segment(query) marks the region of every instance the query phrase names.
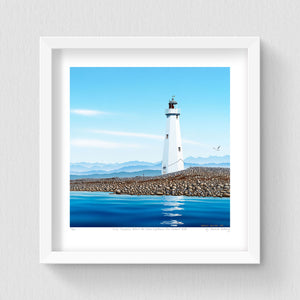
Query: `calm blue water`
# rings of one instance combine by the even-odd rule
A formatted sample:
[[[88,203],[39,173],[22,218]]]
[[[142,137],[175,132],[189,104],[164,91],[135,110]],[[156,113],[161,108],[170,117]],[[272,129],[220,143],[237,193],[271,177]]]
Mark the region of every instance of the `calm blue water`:
[[[215,226],[230,227],[230,198],[206,198],[178,196],[146,196],[118,195],[102,192],[70,192],[70,226],[73,227],[192,227]]]

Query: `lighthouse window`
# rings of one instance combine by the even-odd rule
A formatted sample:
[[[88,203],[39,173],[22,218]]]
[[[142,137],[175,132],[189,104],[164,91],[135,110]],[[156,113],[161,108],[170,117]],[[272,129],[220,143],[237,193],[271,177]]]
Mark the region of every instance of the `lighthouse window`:
[[[176,115],[176,119],[178,119],[178,115]]]
[[[168,139],[168,134],[166,134],[166,139]]]
[[[166,168],[166,166],[163,166],[163,170],[167,169]]]
[[[181,147],[178,147],[178,151],[180,152],[181,151]]]

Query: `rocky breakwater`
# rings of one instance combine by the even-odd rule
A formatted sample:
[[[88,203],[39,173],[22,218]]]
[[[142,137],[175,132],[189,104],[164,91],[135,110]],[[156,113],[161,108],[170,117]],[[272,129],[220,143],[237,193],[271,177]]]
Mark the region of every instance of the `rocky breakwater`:
[[[182,171],[159,176],[151,177],[116,178],[94,179],[83,179],[71,180],[70,185],[70,191],[111,192],[118,194],[141,195],[168,195],[181,196],[218,197],[230,197],[230,168],[214,168],[194,167]]]

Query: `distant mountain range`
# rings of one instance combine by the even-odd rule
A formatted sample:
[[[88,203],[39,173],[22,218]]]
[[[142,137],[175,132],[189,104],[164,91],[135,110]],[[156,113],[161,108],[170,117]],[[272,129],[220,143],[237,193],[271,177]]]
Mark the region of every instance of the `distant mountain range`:
[[[153,163],[141,161],[130,161],[128,162],[107,164],[101,163],[90,163],[86,162],[72,163],[70,165],[70,175],[71,179],[88,178],[100,178],[123,177],[148,176],[156,176],[161,174],[161,162],[157,162]],[[203,167],[230,167],[230,158],[229,154],[224,156],[219,156],[199,157],[197,158],[193,157],[189,157],[184,160],[185,168],[202,166]]]
[[[230,163],[230,156],[228,155],[224,155],[226,156],[218,156],[200,157],[197,158],[193,157],[189,157],[184,160],[185,163],[202,164],[215,164]]]

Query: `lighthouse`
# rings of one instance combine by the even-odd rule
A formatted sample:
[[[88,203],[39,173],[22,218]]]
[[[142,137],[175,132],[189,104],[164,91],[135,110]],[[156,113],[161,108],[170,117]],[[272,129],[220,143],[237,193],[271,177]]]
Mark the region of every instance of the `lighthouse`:
[[[165,112],[166,118],[167,116],[166,133],[164,139],[164,145],[162,165],[162,174],[166,174],[183,170],[184,168],[183,153],[181,139],[180,126],[179,119],[180,113],[180,109],[176,108],[177,102],[174,100],[175,96],[173,96],[169,103],[169,108]]]

